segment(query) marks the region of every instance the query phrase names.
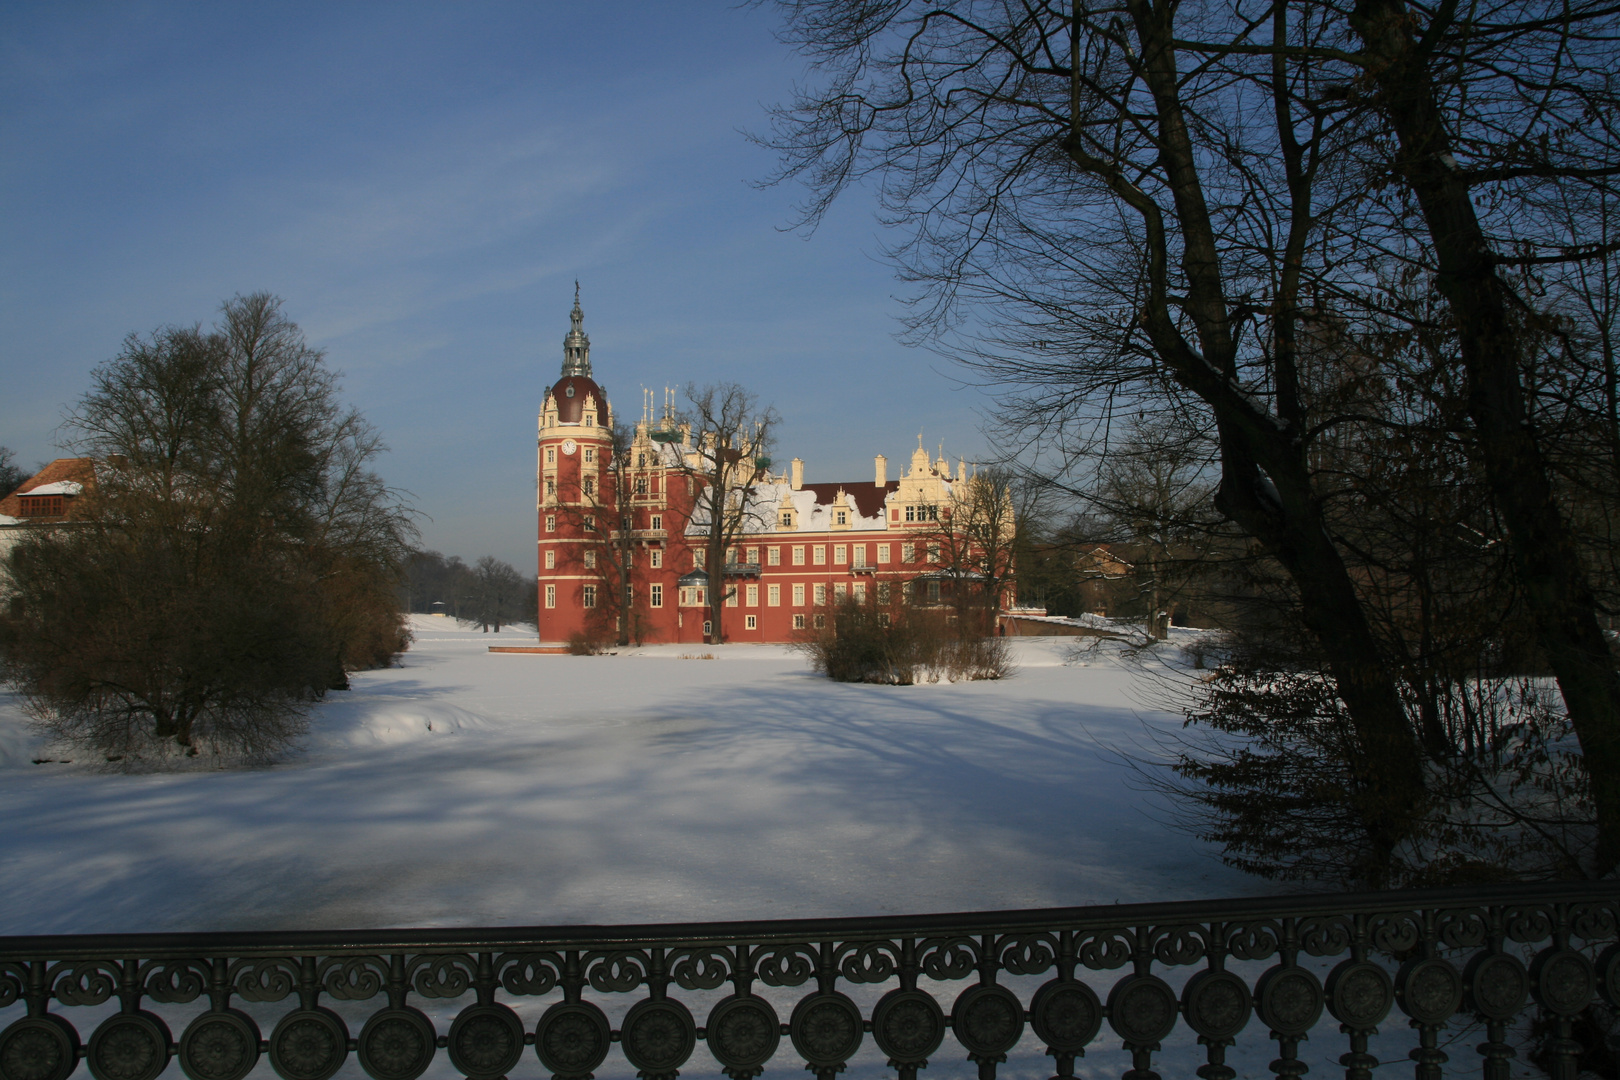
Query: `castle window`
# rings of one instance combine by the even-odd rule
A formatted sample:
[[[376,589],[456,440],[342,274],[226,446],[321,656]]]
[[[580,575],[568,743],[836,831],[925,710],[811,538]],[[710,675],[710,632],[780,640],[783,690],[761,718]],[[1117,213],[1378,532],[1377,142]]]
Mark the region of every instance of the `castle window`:
[[[839,565],[843,565],[847,563],[848,559],[848,549],[846,545],[834,545],[833,553],[834,557],[834,564]]]
[[[826,545],[814,545],[812,552],[813,563],[816,565],[825,565],[826,561]]]
[[[746,629],[751,630],[757,629],[757,618],[753,615],[747,615],[745,618]]]
[[[910,562],[915,560],[915,543],[906,542],[901,545],[901,562]]]
[[[555,569],[555,550],[549,549],[544,552],[544,565],[546,569]]]
[[[801,630],[805,628],[805,616],[802,614],[794,614],[792,624],[794,629]]]
[[[905,520],[909,522],[917,520],[916,513],[917,508],[911,505],[907,505],[905,508],[904,513]]]
[[[792,565],[801,566],[805,564],[805,547],[802,545],[795,545],[792,549]]]
[[[587,463],[594,463],[594,448],[588,447],[584,451],[584,461]]]
[[[759,586],[756,584],[750,584],[746,586],[746,596],[745,601],[748,606],[758,606],[759,600]]]
[[[767,600],[768,606],[780,606],[781,596],[780,585],[772,584],[767,587]]]
[[[941,555],[941,549],[939,543],[929,543],[927,546],[927,556],[929,561],[936,563],[940,561]]]
[[[879,604],[886,605],[890,603],[890,584],[886,582],[879,582],[876,588],[876,599]]]
[[[842,604],[847,597],[847,586],[843,583],[835,583],[833,595],[835,604]]]
[[[595,521],[594,516],[588,515],[583,518],[583,527],[584,531],[591,532],[595,532]]]
[[[547,585],[545,588],[545,608],[556,608],[556,585]]]
[[[548,447],[546,451],[546,463],[553,466],[556,462],[556,452],[554,447]]]
[[[556,493],[555,478],[548,476],[545,480],[545,492],[547,497],[554,497]]]
[[[928,599],[932,602],[939,602],[941,594],[940,583],[937,579],[935,580],[929,580],[927,584],[928,590]]]
[[[817,583],[814,587],[814,604],[817,606],[824,606],[827,601],[826,585]]]
[[[844,510],[837,510],[835,513],[835,523],[839,525],[844,525],[848,523],[847,518],[847,512]]]
[[[587,551],[583,553],[584,566],[588,569],[596,569],[596,557],[597,553],[594,551]]]
[[[775,546],[767,548],[767,564],[773,566],[780,565],[780,548]]]
[[[654,608],[661,608],[663,603],[663,584],[652,584],[650,587],[650,606]]]
[[[725,592],[725,605],[728,607],[734,607],[738,606],[738,592],[735,586]]]
[[[754,564],[759,564],[759,549],[756,547],[750,547],[746,549],[746,562]]]
[[[545,520],[546,522],[546,531],[551,532],[555,531],[556,523],[556,519],[555,515],[547,515]]]
[[[853,592],[854,598],[857,603],[864,604],[866,600],[866,584],[863,582],[856,582],[853,587]]]
[[[635,486],[635,493],[639,495],[646,495],[648,488],[646,476],[636,477]]]
[[[592,496],[595,494],[595,480],[591,477],[586,477],[583,481],[583,490],[585,495]]]
[[[653,568],[660,568],[662,565],[662,550],[654,548],[649,550],[649,566]]]
[[[867,564],[867,548],[865,544],[858,544],[853,546],[853,566],[857,568],[864,568]]]
[[[887,544],[879,544],[877,547],[877,563],[881,565],[890,563],[891,545]]]
[[[792,587],[792,601],[794,606],[801,607],[805,605],[805,586],[802,584],[794,584]]]
[[[780,516],[780,526],[791,528],[793,524],[793,516],[791,510],[783,510]]]
[[[589,427],[593,427],[595,422],[595,417],[594,413],[585,413],[585,426]]]
[[[814,617],[814,627],[818,630],[824,629],[826,623],[825,616],[821,614],[816,614]]]
[[[703,636],[706,638],[712,635],[712,622],[709,620],[705,620],[703,624]]]
[[[583,607],[589,609],[596,607],[596,587],[593,585],[586,585],[582,587],[582,593]]]
[[[653,515],[651,518],[650,528],[653,530],[662,530],[662,520],[661,515]]]

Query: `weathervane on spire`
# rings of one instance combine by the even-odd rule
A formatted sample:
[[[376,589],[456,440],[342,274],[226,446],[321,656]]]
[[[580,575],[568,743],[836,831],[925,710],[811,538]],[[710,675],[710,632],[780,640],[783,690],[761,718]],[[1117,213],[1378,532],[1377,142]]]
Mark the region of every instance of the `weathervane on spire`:
[[[583,314],[580,304],[579,291],[579,283],[576,278],[574,303],[570,315],[570,329],[564,340],[565,357],[562,367],[562,376],[581,376],[587,378],[592,377],[589,355],[590,342],[583,329]]]

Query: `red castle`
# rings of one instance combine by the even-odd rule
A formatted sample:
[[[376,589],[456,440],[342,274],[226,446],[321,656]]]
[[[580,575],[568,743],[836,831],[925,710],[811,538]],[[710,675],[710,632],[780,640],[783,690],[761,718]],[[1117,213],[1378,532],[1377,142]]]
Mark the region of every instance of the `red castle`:
[[[770,474],[770,461],[743,447],[726,451],[675,418],[667,401],[661,419],[649,407],[614,456],[613,413],[606,394],[591,374],[590,347],[576,290],[560,379],[547,390],[539,413],[537,468],[539,635],[542,641],[565,641],[576,635],[609,640],[622,613],[635,640],[651,642],[786,642],[824,625],[832,606],[847,600],[948,606],[968,588],[996,590],[994,611],[1013,599],[1004,561],[1011,544],[982,544],[950,525],[967,521],[966,502],[983,494],[960,462],[955,477],[943,456],[932,460],[920,443],[898,480],[887,479],[887,458],[876,455],[871,479],[838,483],[804,483],[804,463],[796,457],[781,475]],[[709,594],[715,575],[706,564],[705,472],[712,473],[717,457],[737,472],[730,509],[732,537],[719,570],[723,600],[716,629]],[[1011,512],[991,514],[993,530],[1011,534]]]

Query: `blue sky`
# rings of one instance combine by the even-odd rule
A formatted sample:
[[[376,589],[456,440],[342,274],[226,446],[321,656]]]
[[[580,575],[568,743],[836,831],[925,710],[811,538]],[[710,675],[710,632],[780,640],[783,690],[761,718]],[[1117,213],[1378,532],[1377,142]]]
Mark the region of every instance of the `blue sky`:
[[[221,300],[241,291],[271,290],[344,376],[344,396],[382,429],[392,449],[379,468],[390,482],[413,493],[426,546],[469,558],[492,553],[525,569],[533,564],[534,423],[543,388],[557,376],[574,279],[580,279],[595,370],[622,416],[639,413],[640,388],[735,379],[782,412],[778,457],[804,457],[809,481],[870,479],[874,453],[903,461],[919,434],[953,458],[983,456],[982,397],[938,357],[894,342],[901,287],[877,256],[882,240],[870,197],[854,192],[811,239],[789,231],[796,188],[755,189],[776,163],[741,133],[766,127],[766,106],[786,98],[805,66],[772,38],[774,14],[713,1],[567,3],[12,3],[0,7],[0,438],[26,466],[51,457],[61,413],[129,332],[212,319]]]

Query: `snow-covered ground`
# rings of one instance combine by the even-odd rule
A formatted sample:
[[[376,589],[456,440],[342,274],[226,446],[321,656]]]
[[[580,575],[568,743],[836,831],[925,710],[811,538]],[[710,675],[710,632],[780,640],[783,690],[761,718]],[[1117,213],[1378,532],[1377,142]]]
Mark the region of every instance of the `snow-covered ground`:
[[[803,657],[777,646],[655,646],[602,657],[490,654],[487,645],[526,643],[518,634],[487,635],[419,616],[415,644],[399,668],[363,674],[315,710],[305,748],[273,767],[136,775],[104,772],[87,762],[33,764],[33,758],[66,756],[35,740],[10,695],[0,697],[0,933],[629,922],[905,913],[1213,897],[1261,892],[1266,886],[1221,865],[1212,849],[1161,824],[1166,812],[1141,791],[1119,755],[1152,751],[1151,732],[1178,730],[1180,719],[1146,709],[1132,696],[1133,674],[1110,643],[1080,662],[1066,662],[1074,639],[1012,639],[1019,673],[1010,681],[889,687],[839,685],[811,674]]]

